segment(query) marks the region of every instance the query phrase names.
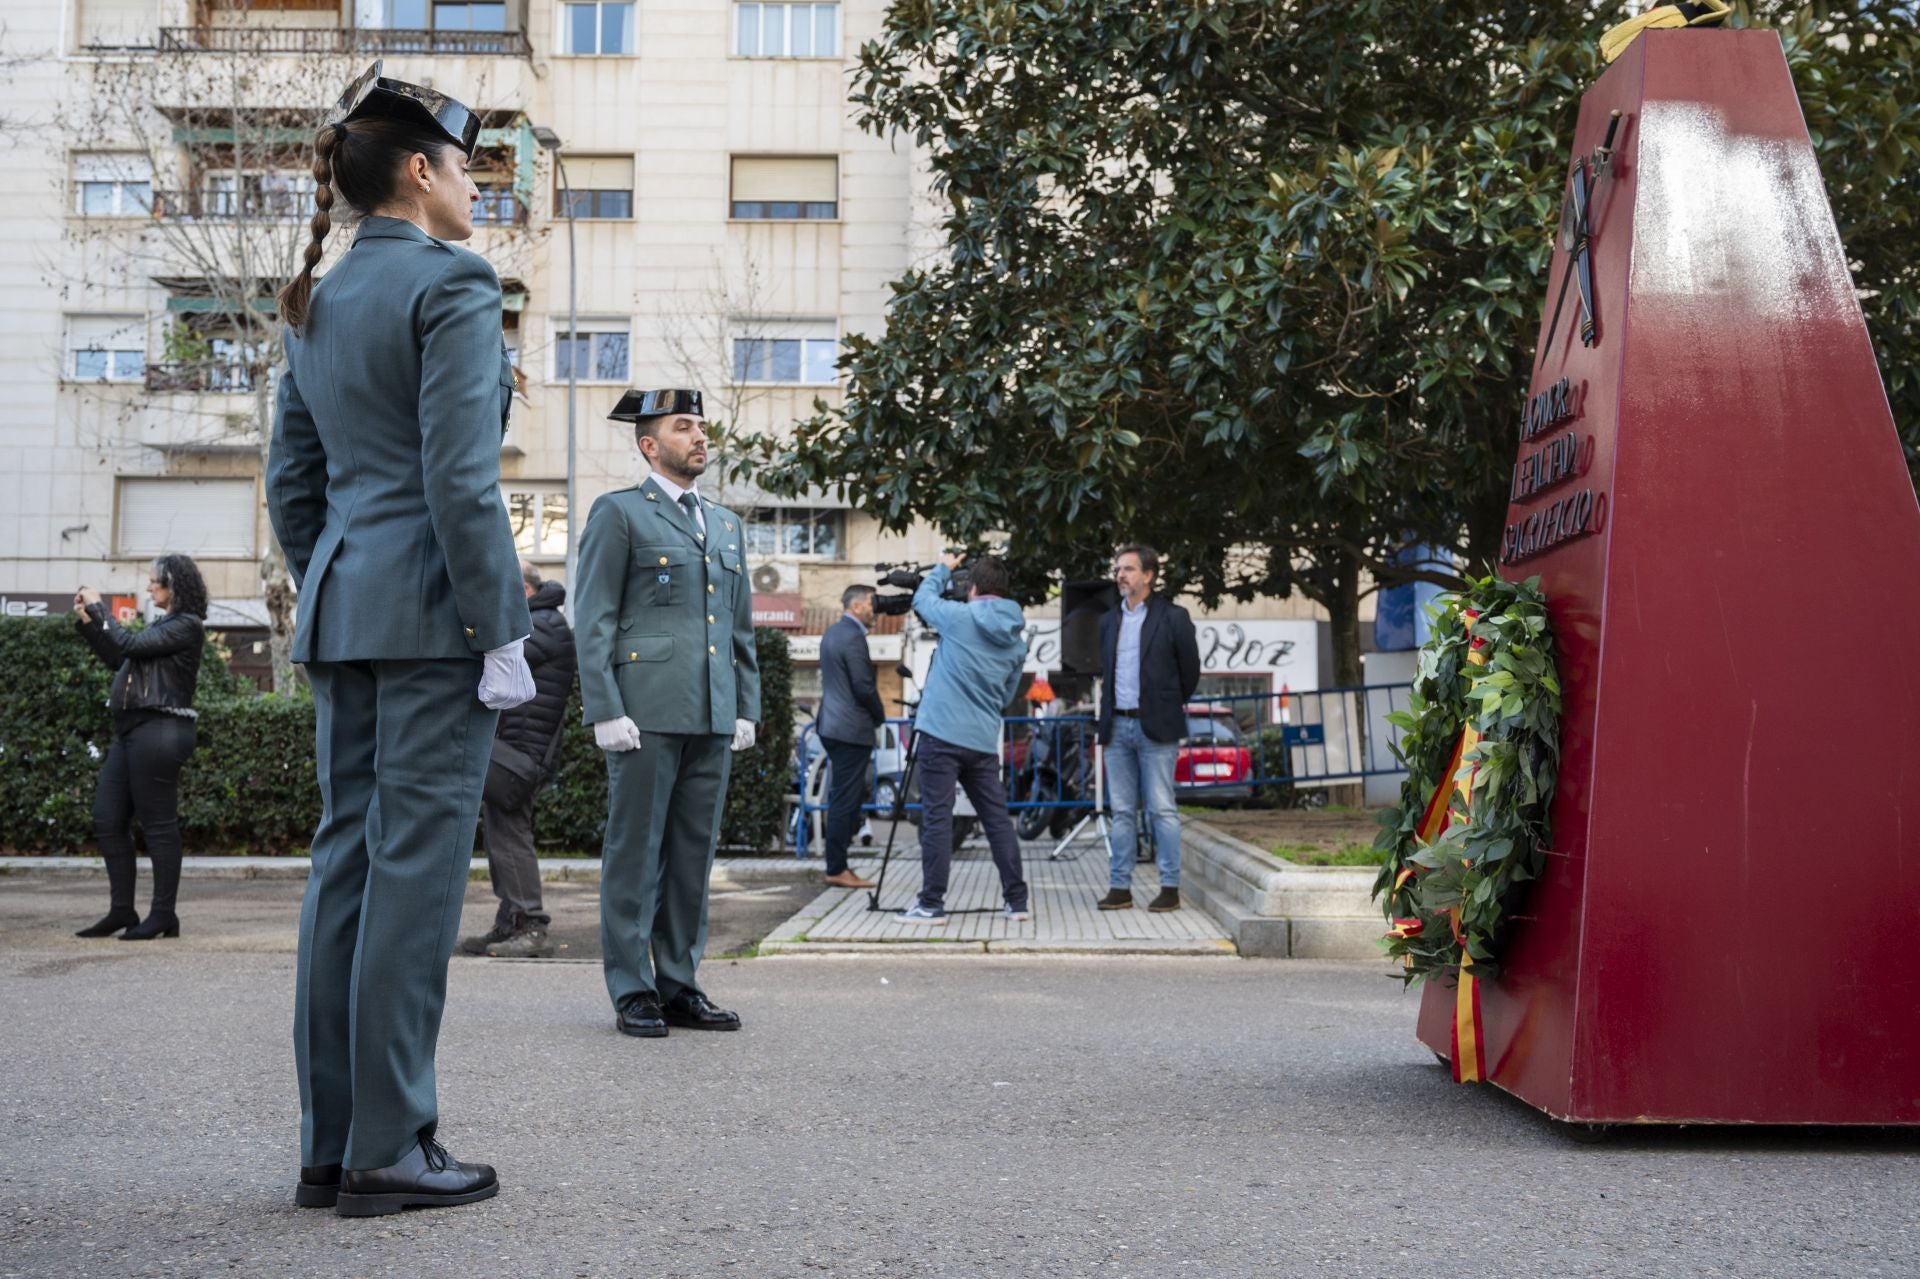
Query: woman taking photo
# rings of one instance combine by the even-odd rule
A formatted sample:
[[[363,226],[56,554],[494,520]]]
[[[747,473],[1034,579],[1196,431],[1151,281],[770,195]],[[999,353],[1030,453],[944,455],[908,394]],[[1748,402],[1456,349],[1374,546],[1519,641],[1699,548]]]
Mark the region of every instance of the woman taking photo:
[[[349,88],[315,141],[316,210],[304,270],[277,297],[288,350],[267,474],[269,515],[299,591],[292,659],[304,664],[316,705],[316,775],[323,805],[301,917],[296,983],[295,1048],[302,1103],[302,1170],[295,1201],[357,1217],[472,1202],[497,1193],[493,1169],[457,1162],[436,1140],[435,1050],[497,714],[534,696],[522,645],[532,629],[499,482],[498,462],[512,382],[505,356],[499,283],[485,260],[447,242],[470,238],[476,188],[465,172],[480,120],[457,101],[418,86],[381,78],[379,62]],[[352,245],[316,285],[336,196],[363,217]]]
[[[182,856],[177,811],[177,789],[181,768],[196,746],[195,712],[192,705],[203,648],[207,593],[196,564],[184,555],[166,555],[152,563],[147,594],[164,615],[144,629],[129,632],[114,621],[98,590],[82,585],[73,601],[80,631],[95,653],[115,671],[107,704],[114,714],[114,735],[96,787],[93,812],[95,834],[108,875],[111,908],[103,918],[75,935],[92,938],[121,933],[121,941],[179,937],[176,903]],[[152,905],[144,922],[134,907],[136,870],[131,824],[138,817],[154,873]]]

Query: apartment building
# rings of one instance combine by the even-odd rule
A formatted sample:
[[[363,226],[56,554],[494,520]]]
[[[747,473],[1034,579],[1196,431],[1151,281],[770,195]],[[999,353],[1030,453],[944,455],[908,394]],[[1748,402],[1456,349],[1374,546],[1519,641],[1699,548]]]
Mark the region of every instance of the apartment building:
[[[259,481],[277,352],[269,300],[306,245],[311,185],[305,153],[316,113],[376,56],[390,75],[443,89],[486,115],[474,173],[483,193],[474,247],[503,281],[503,334],[519,370],[518,400],[501,456],[503,493],[522,551],[556,577],[564,573],[568,528],[600,494],[642,477],[629,432],[605,416],[628,385],[701,385],[711,416],[747,429],[776,428],[839,398],[834,361],[847,334],[883,328],[889,282],[932,245],[933,217],[910,143],[859,132],[844,97],[858,43],[878,32],[883,0],[60,0],[15,8],[5,23],[0,118],[14,139],[0,209],[0,610],[59,610],[80,581],[136,598],[151,554],[183,549],[201,562],[239,664],[263,671],[274,563]],[[836,613],[839,591],[883,561],[932,558],[940,541],[931,529],[894,537],[832,499],[777,500],[734,483],[710,494],[743,510],[760,614],[796,634],[801,698],[813,692],[811,640]],[[1220,691],[1314,686],[1323,647],[1308,607],[1296,600],[1234,609],[1210,621]],[[1048,666],[1047,622],[1034,635],[1034,669]],[[880,636],[875,657],[889,673],[894,642]]]

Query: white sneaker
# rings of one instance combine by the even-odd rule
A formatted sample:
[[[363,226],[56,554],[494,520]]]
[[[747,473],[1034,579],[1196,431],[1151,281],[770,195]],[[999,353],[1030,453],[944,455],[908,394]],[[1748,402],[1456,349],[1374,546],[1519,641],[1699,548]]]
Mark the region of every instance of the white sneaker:
[[[1032,920],[1033,916],[1030,906],[1017,908],[1008,903],[1003,910],[1003,916],[1010,921],[1021,922]]]
[[[897,923],[910,924],[944,924],[947,920],[946,912],[942,909],[928,908],[916,902],[914,905],[895,914],[892,919]]]

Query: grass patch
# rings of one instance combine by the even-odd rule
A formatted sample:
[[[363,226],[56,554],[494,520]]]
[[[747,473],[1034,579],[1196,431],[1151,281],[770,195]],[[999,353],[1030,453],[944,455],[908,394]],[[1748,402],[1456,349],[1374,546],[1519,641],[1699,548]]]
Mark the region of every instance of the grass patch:
[[[1367,844],[1350,842],[1338,848],[1330,848],[1324,845],[1283,841],[1274,845],[1269,851],[1275,856],[1300,865],[1374,867],[1384,864],[1388,854]]]

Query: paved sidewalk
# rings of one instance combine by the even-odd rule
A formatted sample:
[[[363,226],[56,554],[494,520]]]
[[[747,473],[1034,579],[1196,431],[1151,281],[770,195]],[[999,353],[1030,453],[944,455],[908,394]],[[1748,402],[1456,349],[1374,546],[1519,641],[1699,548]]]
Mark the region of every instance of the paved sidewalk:
[[[305,856],[199,856],[182,858],[183,876],[191,878],[304,879],[310,874],[311,860]],[[783,856],[741,856],[717,858],[713,872],[715,883],[725,880],[737,883],[774,882],[797,883],[819,879],[821,864]],[[8,856],[0,856],[0,877],[12,875],[37,876],[90,875],[105,876],[103,861],[99,856]],[[600,858],[540,858],[542,880],[598,882],[601,869]],[[485,879],[488,859],[481,856],[472,858],[470,874]],[[143,877],[150,873],[145,857],[140,858],[140,873]]]
[[[1109,888],[1105,847],[1088,843],[1076,857],[1055,862],[1033,845],[1022,861],[1034,918],[1017,923],[1004,918],[998,871],[983,849],[971,846],[953,862],[946,902],[949,918],[940,926],[896,923],[893,913],[915,900],[923,880],[917,848],[896,848],[882,888],[881,910],[871,910],[868,890],[827,889],[761,943],[761,954],[847,952],[908,947],[955,953],[1082,953],[1232,956],[1237,952],[1222,925],[1190,901],[1174,912],[1152,913],[1145,908],[1160,886],[1154,865],[1136,865],[1133,878],[1134,910],[1101,912],[1094,904]],[[868,879],[879,876],[878,857],[851,863]]]

